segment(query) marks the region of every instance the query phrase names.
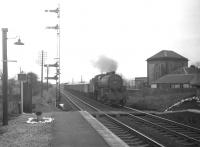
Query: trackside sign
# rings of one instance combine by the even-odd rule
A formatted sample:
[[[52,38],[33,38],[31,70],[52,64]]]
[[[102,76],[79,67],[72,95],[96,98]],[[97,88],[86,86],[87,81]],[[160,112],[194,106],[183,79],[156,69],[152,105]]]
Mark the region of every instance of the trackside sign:
[[[24,82],[27,80],[27,75],[25,74],[18,74],[18,80]]]

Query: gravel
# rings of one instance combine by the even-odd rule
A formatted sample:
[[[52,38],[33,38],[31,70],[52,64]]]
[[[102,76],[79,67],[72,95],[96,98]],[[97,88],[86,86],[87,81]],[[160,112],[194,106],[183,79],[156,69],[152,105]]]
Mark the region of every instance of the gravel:
[[[49,123],[44,123],[28,124],[27,122],[28,118],[32,117],[36,118],[36,115],[34,114],[23,114],[19,116],[13,118],[7,123],[9,123],[8,126],[4,126],[0,127],[0,147],[47,147],[51,146],[52,134],[52,128],[54,124],[54,121]],[[43,113],[42,116],[47,117],[52,117],[52,113]]]

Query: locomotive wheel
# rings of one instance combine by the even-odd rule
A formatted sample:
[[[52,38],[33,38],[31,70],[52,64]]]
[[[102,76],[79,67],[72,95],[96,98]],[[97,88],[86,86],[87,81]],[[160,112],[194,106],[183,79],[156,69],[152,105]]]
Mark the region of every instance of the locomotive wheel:
[[[106,104],[108,99],[107,98],[106,94],[105,96],[104,94],[101,98],[103,103],[105,103]]]
[[[111,106],[111,102],[112,101],[108,100],[106,102],[107,105]]]
[[[103,102],[107,105],[110,105],[111,103],[111,101],[106,97],[105,96],[105,101]]]

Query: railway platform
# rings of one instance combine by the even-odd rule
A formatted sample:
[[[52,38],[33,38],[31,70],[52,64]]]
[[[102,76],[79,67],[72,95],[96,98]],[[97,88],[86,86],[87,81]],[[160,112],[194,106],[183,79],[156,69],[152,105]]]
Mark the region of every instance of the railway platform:
[[[55,147],[125,147],[129,146],[111,132],[87,112],[85,111],[82,111],[78,112],[54,112],[53,116],[54,116],[55,123],[53,129],[53,135],[52,146]]]

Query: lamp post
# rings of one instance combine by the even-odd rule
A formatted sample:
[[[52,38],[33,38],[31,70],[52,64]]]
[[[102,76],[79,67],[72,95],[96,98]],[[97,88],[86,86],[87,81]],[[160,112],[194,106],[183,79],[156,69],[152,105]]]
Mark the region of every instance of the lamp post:
[[[2,87],[3,103],[3,125],[8,125],[8,97],[7,99],[8,95],[8,76],[7,61],[8,63],[7,56],[7,38],[8,40],[7,35],[8,29],[6,28],[2,28],[2,52],[3,66],[2,83]],[[15,45],[24,45],[19,38],[18,42],[15,42]]]

